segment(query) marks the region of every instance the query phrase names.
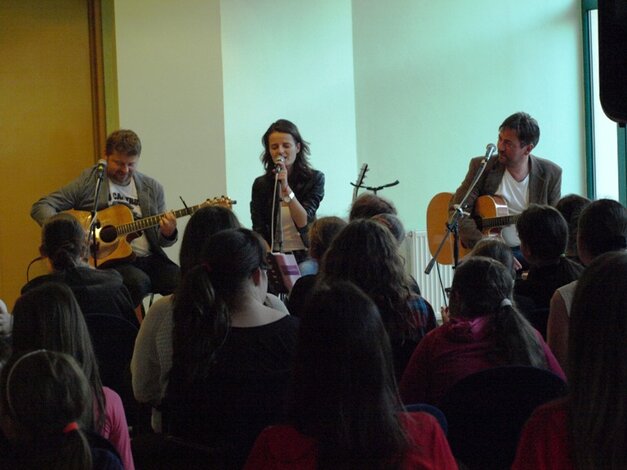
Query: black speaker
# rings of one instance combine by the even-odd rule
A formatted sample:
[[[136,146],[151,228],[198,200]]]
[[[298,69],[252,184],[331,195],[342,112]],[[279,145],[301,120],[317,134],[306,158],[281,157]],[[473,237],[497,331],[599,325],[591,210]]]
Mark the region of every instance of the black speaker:
[[[606,115],[614,121],[621,123],[627,123],[627,0],[598,0],[599,62],[599,77],[600,99],[602,107]]]

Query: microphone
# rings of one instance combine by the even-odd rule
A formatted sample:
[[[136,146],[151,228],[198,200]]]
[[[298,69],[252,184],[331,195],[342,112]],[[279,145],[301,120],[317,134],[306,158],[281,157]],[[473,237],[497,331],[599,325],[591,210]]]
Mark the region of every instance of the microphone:
[[[281,172],[282,168],[281,169],[280,163],[283,163],[285,160],[283,156],[281,155],[280,155],[275,158],[274,160],[275,166],[275,170],[277,173]]]
[[[100,159],[97,164],[97,170],[96,168],[97,173],[97,177],[98,179],[102,179],[105,171],[107,167],[107,161],[104,159]]]
[[[485,157],[486,161],[490,159],[496,151],[497,150],[495,145],[491,143],[490,143],[486,146],[486,150]]]

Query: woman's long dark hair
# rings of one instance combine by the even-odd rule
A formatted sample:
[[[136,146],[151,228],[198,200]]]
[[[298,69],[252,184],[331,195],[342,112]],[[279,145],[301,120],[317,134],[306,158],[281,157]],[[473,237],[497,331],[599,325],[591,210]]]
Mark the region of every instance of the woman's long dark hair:
[[[394,375],[390,343],[376,305],[359,288],[348,282],[337,281],[330,287],[323,285],[314,292],[300,327],[299,338],[293,369],[293,395],[291,410],[292,422],[300,432],[318,440],[318,469],[360,468],[365,469],[399,468],[409,444],[397,414],[400,405]]]
[[[335,238],[323,259],[322,266],[323,279],[330,284],[340,279],[352,282],[370,296],[378,307],[389,334],[402,338],[412,338],[414,333],[420,325],[416,325],[416,318],[408,306],[408,301],[411,295],[409,287],[411,283],[404,269],[404,262],[399,253],[396,240],[388,229],[375,221],[368,219],[356,219],[348,224]]]
[[[190,268],[183,278],[174,298],[173,362],[171,376],[171,380],[182,386],[191,385],[197,379],[206,378],[214,363],[216,353],[226,340],[231,325],[230,310],[242,292],[246,281],[256,269],[266,267],[265,253],[260,236],[247,229],[240,228],[221,231],[211,236],[202,249],[201,262]]]
[[[510,271],[501,262],[482,256],[474,256],[467,259],[456,268],[451,290],[450,308],[452,317],[475,318],[489,314],[493,324],[496,350],[494,355],[508,364],[530,365],[537,367],[547,368],[546,358],[536,331],[522,315],[514,308],[512,299],[514,282]]]
[[[627,251],[605,253],[596,258],[584,272],[578,282],[572,305],[569,333],[568,375],[570,395],[569,428],[572,439],[572,453],[575,468],[579,470],[627,469],[627,291],[625,284],[627,277]]]
[[[61,213],[53,216],[46,221],[42,229],[42,240],[41,249],[42,253],[49,258],[54,269],[60,271],[74,267],[86,256],[87,252],[86,236],[85,231],[77,219],[69,214]]]
[[[71,290],[64,284],[49,282],[28,291],[16,300],[13,312],[14,317],[12,339],[14,354],[22,354],[42,348],[67,354],[75,358],[89,382],[94,396],[97,412],[95,419],[93,413],[89,412],[86,424],[97,432],[101,431],[105,418],[105,400],[97,362],[89,333],[81,310]]]
[[[89,384],[80,368],[72,357],[66,354],[44,350],[35,350],[22,355],[14,355],[3,371],[0,382],[2,413],[10,418],[18,433],[18,440],[30,441],[34,447],[41,446],[42,441],[52,438],[59,441],[60,445],[54,447],[54,450],[43,455],[37,452],[32,455],[25,454],[21,459],[11,462],[14,468],[66,468],[70,470],[81,470],[92,468],[92,458],[90,448],[86,438],[80,429],[66,430],[66,426],[71,423],[80,421],[82,416],[91,408],[91,396]],[[24,442],[15,445],[23,446]]]
[[[309,144],[302,138],[298,129],[295,124],[288,120],[284,119],[280,119],[272,123],[262,137],[262,143],[264,150],[260,157],[267,175],[271,175],[275,167],[275,164],[270,153],[269,144],[269,135],[275,132],[289,134],[292,136],[296,144],[300,144],[300,149],[294,162],[292,170],[289,176],[289,184],[294,186],[298,183],[310,179],[313,174],[313,170],[309,162],[308,157],[310,154]]]
[[[194,213],[187,223],[181,244],[179,256],[182,277],[193,267],[200,263],[201,253],[201,249],[210,236],[222,230],[233,228],[239,228],[240,224],[236,216],[230,209],[220,206],[210,206],[201,208]]]

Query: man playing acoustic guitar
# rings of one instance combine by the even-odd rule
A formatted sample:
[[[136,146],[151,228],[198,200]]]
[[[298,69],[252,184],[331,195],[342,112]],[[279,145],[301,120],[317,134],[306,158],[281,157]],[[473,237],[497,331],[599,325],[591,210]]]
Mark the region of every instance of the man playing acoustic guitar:
[[[547,160],[530,154],[539,141],[540,131],[536,120],[526,113],[518,112],[506,118],[499,128],[498,148],[498,156],[490,159],[483,174],[462,209],[477,216],[475,204],[480,195],[499,196],[506,202],[510,215],[519,214],[532,203],[556,205],[561,196],[561,167]],[[461,243],[467,248],[471,248],[484,235],[471,217],[465,217],[460,221],[459,228]],[[471,160],[467,175],[451,200],[451,207],[460,202],[466,193],[484,157],[476,157]],[[519,248],[520,243],[514,223],[503,228],[500,235],[512,249],[519,260]]]
[[[105,176],[98,198],[98,211],[120,204],[127,206],[136,219],[162,214],[157,227],[148,228],[143,231],[142,235],[129,243],[132,249],[131,255],[116,263],[108,263],[121,274],[134,302],[137,306],[148,293],[155,292],[165,295],[173,292],[177,284],[180,273],[178,266],[169,259],[162,248],[173,245],[177,241],[176,217],[170,212],[165,212],[165,200],[163,188],[157,181],[137,171],[141,150],[141,142],[136,133],[130,130],[119,130],[114,132],[107,138],[105,151],[106,163]],[[96,184],[103,166],[99,164],[85,170],[79,177],[60,189],[42,198],[32,206],[31,216],[41,225],[51,216],[59,212],[70,210],[89,211],[93,210]]]

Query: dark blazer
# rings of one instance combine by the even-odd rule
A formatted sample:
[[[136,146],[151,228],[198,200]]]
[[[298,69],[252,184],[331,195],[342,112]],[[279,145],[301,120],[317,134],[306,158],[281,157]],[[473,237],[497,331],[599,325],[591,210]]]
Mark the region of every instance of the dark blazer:
[[[530,169],[528,190],[530,203],[556,205],[561,196],[561,185],[562,169],[554,163],[548,160],[530,155],[529,160]],[[494,195],[502,179],[506,167],[498,162],[498,158],[491,158],[482,176],[467,200],[462,210],[473,213],[475,202],[478,197],[484,195]],[[455,193],[451,201],[451,206],[460,202],[468,190],[484,157],[476,157],[471,159],[468,172],[464,180]],[[473,220],[466,217],[460,225],[460,234],[464,241],[477,241],[482,235]]]

